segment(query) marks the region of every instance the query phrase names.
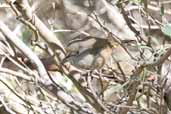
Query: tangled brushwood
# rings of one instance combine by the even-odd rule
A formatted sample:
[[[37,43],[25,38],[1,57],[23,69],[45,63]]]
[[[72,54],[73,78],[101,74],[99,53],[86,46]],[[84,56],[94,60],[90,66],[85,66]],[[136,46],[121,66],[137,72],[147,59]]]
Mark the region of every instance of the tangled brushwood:
[[[171,57],[170,59],[171,51],[171,27],[170,23],[171,15],[170,8],[171,4],[170,0],[157,1],[157,0],[64,0],[1,0],[0,3],[0,105],[0,114],[169,114],[171,109]]]

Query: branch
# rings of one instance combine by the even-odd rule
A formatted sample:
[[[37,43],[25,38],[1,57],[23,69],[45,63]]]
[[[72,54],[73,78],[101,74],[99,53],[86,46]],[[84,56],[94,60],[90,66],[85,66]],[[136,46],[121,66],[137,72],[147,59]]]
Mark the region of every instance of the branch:
[[[44,66],[39,58],[33,53],[31,49],[24,44],[9,28],[2,22],[0,20],[0,30],[4,36],[16,46],[22,53],[32,61],[34,61],[32,62],[36,65],[36,69],[37,69],[40,76],[43,80],[42,81],[44,80],[45,81],[44,79],[47,79],[48,75]]]
[[[27,0],[17,0],[13,3],[12,4],[11,0],[7,0],[7,1],[10,5],[18,17],[18,19],[28,26],[37,33],[47,42],[54,53],[54,59],[57,65],[60,65],[61,70],[75,85],[80,92],[85,98],[96,110],[96,111],[100,112],[102,111],[98,109],[100,109],[104,110],[98,102],[97,99],[94,98],[92,94],[87,88],[82,86],[82,84],[78,81],[82,78],[81,73],[82,71],[78,69],[73,66],[68,62],[61,62],[65,59],[66,53],[64,47],[57,37],[54,34],[54,33],[49,30],[44,24],[36,15],[32,13],[31,8],[29,5]],[[99,108],[96,108],[97,107]]]

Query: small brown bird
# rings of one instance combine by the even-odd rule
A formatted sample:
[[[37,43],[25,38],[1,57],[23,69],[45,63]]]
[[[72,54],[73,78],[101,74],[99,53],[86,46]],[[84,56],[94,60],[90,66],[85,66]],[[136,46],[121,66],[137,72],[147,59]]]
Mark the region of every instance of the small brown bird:
[[[113,48],[115,48],[118,44],[110,38],[106,39],[98,38],[89,38],[86,40],[81,40],[77,42],[73,42],[75,43],[69,45],[70,50],[71,49],[73,44],[75,45],[77,43],[78,52],[79,53],[74,56],[73,56],[69,59],[72,61],[73,65],[79,68],[89,70],[99,69],[103,67],[107,62],[110,58],[112,54]],[[75,50],[77,50],[76,48]]]

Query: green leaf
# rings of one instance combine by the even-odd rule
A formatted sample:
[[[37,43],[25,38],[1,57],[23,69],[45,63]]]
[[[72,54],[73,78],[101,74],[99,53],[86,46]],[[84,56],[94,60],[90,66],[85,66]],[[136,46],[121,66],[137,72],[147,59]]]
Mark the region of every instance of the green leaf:
[[[162,27],[161,28],[162,33],[163,31],[163,34],[170,37],[171,35],[171,25],[167,24]]]
[[[23,28],[22,32],[22,36],[21,36],[24,43],[28,44],[26,45],[31,45],[28,43],[30,43],[33,33],[30,29],[26,27],[27,28]]]
[[[163,16],[164,14],[164,6],[165,5],[161,4],[160,11],[160,15]]]

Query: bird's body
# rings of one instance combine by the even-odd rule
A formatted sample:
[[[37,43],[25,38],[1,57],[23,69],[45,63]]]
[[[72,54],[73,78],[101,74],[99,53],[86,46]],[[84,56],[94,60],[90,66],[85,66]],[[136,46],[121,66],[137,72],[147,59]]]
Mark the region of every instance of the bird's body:
[[[89,39],[90,41],[86,43],[92,43],[93,40],[95,42],[91,45],[93,46],[86,47],[85,48],[83,44],[81,44],[81,45],[84,50],[82,52],[78,52],[78,54],[77,55],[72,57],[71,62],[72,60],[73,65],[79,68],[89,70],[99,69],[103,67],[107,62],[110,58],[113,50],[113,47],[116,46],[110,43],[114,43],[114,42],[108,39],[104,39],[96,38],[97,39],[92,39],[92,42],[91,39]],[[83,42],[79,42],[77,43],[81,43]],[[85,43],[84,40],[83,43]],[[81,48],[80,49],[81,51]]]

